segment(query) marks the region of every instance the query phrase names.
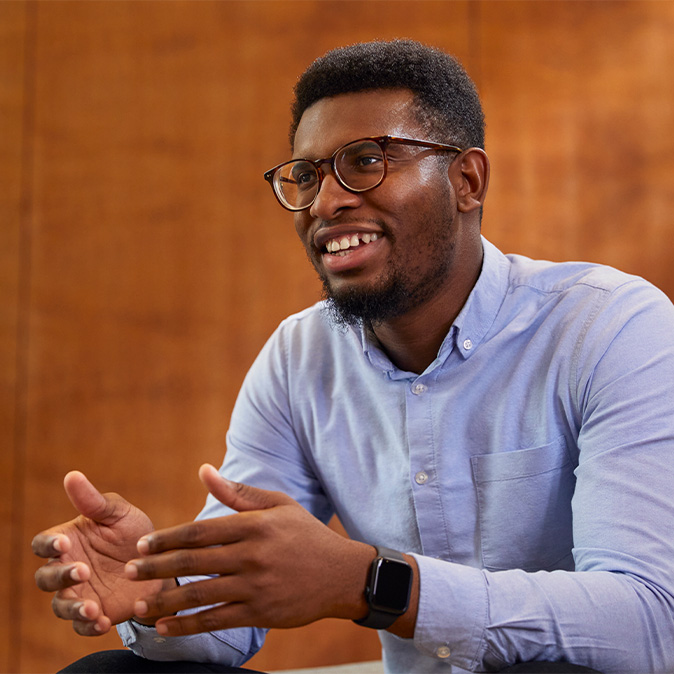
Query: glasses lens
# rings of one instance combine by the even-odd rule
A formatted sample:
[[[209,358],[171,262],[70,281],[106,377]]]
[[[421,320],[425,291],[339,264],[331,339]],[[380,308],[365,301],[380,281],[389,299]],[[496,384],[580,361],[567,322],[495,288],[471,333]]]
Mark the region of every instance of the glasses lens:
[[[301,208],[309,205],[317,194],[319,183],[319,177],[316,167],[307,161],[300,160],[286,163],[274,174],[274,189],[281,200],[291,208]]]
[[[357,191],[365,191],[378,185],[382,180],[385,174],[385,159],[381,148],[378,143],[370,140],[359,140],[344,147],[335,158],[335,168],[341,180],[351,189]]]

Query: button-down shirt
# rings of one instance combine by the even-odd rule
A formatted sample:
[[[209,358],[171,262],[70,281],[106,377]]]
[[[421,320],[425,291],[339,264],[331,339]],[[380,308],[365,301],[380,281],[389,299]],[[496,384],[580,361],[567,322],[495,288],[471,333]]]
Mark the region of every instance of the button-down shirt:
[[[288,493],[324,522],[336,513],[352,538],[414,554],[419,567],[420,595],[414,639],[403,639],[381,631],[385,669],[389,672],[492,671],[523,660],[566,660],[608,672],[673,672],[674,662],[674,308],[665,295],[644,280],[607,267],[582,263],[553,263],[504,254],[485,241],[482,274],[433,361],[421,375],[398,370],[366,329],[334,327],[320,304],[285,320],[267,343],[246,378],[233,413],[222,472],[230,479]],[[240,664],[261,645],[264,630],[242,629],[157,641],[154,630],[126,623],[119,630],[135,652],[156,659],[190,659]],[[221,516],[229,511],[210,496],[200,517]]]

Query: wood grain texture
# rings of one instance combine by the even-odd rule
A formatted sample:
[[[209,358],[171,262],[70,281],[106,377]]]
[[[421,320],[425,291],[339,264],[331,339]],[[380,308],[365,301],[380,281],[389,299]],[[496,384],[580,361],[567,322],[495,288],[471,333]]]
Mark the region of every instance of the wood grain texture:
[[[72,468],[84,470],[103,491],[118,491],[148,511],[158,527],[192,519],[205,496],[196,474],[201,462],[221,462],[229,417],[240,383],[259,349],[281,319],[319,299],[319,288],[294,233],[291,216],[278,207],[262,177],[263,171],[287,157],[288,103],[295,78],[312,60],[332,47],[374,38],[413,37],[451,51],[463,61],[479,86],[488,119],[487,144],[493,167],[483,232],[503,249],[551,259],[579,258],[605,262],[645,276],[674,297],[671,211],[674,206],[672,44],[674,2],[469,2],[300,0],[129,2],[34,1],[0,3],[0,118],[10,133],[0,135],[0,194],[8,225],[0,228],[2,427],[0,525],[15,547],[0,554],[2,604],[0,666],[23,672],[49,672],[94,649],[118,647],[116,636],[85,640],[51,617],[48,598],[34,589],[29,542],[36,531],[74,515],[61,487],[63,475]],[[330,664],[378,657],[376,634],[342,621],[323,621],[303,629],[274,632],[251,666],[274,669]]]
[[[488,140],[494,175],[485,212],[485,235],[510,251],[554,260],[581,259],[610,264],[647,278],[674,297],[674,270],[671,241],[674,236],[674,158],[674,82],[669,69],[674,60],[674,44],[667,37],[674,28],[674,4],[629,2],[484,2],[481,13],[482,92],[489,125]]]
[[[25,400],[20,397],[27,353],[27,336],[25,328],[28,298],[26,292],[28,245],[25,235],[26,210],[22,207],[28,194],[26,182],[28,177],[23,158],[26,139],[26,46],[27,14],[25,6],[15,3],[0,4],[0,536],[4,543],[0,550],[0,638],[0,671],[9,672],[17,666],[13,649],[20,627],[21,588],[16,582],[17,569],[24,556],[20,547],[23,519],[23,467],[21,451],[24,443]]]

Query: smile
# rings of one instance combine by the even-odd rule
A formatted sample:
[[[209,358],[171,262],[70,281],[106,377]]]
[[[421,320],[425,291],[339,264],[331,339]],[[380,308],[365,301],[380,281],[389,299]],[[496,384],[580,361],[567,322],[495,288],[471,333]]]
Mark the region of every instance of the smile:
[[[358,233],[348,236],[337,237],[326,242],[325,247],[325,251],[331,255],[340,256],[345,256],[350,251],[363,245],[366,245],[377,240],[380,237],[375,233],[367,233],[363,234]]]

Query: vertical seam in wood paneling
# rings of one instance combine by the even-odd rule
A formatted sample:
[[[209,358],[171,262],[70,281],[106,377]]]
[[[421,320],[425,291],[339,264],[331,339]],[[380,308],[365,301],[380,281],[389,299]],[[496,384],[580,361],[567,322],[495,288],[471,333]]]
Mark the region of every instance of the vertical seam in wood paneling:
[[[33,159],[35,123],[35,70],[37,35],[38,2],[26,2],[25,7],[23,97],[21,150],[19,242],[18,300],[15,391],[14,454],[12,488],[12,511],[11,534],[12,564],[9,595],[11,620],[9,626],[9,659],[10,671],[20,672],[21,655],[23,580],[25,576],[23,567],[28,554],[24,547],[26,456],[28,410],[28,376],[30,339],[32,230],[34,209]]]

